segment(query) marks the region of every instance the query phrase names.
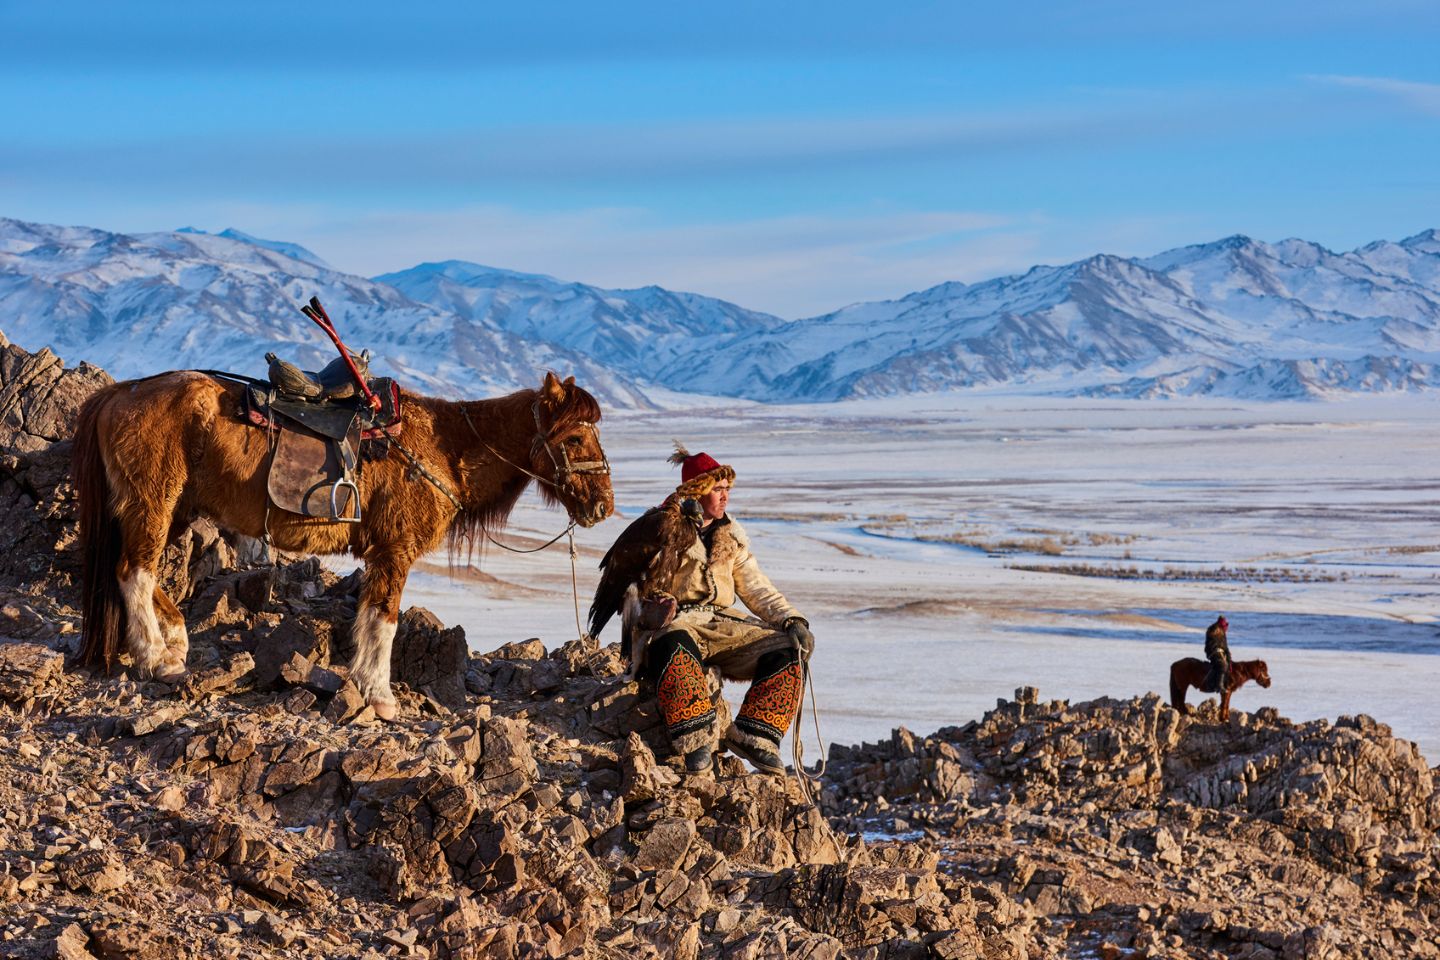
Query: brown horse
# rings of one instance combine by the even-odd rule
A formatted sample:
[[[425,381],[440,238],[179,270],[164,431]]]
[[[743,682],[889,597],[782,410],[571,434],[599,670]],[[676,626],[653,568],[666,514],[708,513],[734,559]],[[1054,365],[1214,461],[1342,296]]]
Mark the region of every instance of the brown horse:
[[[1191,711],[1184,701],[1189,687],[1201,689],[1207,677],[1209,665],[1206,661],[1191,657],[1173,661],[1170,672],[1171,705],[1185,715],[1190,715]],[[1220,716],[1222,720],[1228,719],[1230,699],[1233,692],[1250,680],[1255,680],[1262,688],[1270,688],[1271,681],[1265,661],[1261,660],[1234,661],[1231,666],[1229,687],[1221,694],[1220,707]]]
[[[192,371],[178,371],[111,385],[89,399],[79,415],[71,465],[79,498],[84,567],[84,640],[80,661],[112,671],[124,644],[137,674],[173,681],[185,674],[189,639],[181,612],[157,585],[156,568],[166,543],[198,513],[226,528],[259,539],[267,530],[279,550],[319,554],[352,553],[366,565],[354,629],[353,680],[381,719],[393,719],[397,708],[390,686],[390,661],[403,587],[412,563],[448,537],[452,552],[472,543],[475,536],[503,524],[526,485],[535,478],[545,501],[565,507],[574,523],[589,527],[614,512],[609,470],[595,425],[602,413],[592,395],[548,372],[541,387],[487,400],[454,402],[408,394],[399,442],[418,460],[414,466],[393,444],[384,458],[362,465],[358,481],[361,523],[338,523],[267,507],[268,433],[240,421],[241,387]]]

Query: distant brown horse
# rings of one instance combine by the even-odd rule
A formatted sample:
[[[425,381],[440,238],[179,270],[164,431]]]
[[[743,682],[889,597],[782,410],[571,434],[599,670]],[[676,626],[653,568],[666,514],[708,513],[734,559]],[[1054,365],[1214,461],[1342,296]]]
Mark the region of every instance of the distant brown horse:
[[[397,709],[390,685],[390,660],[403,586],[413,562],[448,538],[453,550],[504,522],[530,479],[537,480],[544,500],[565,506],[573,522],[590,527],[614,511],[609,471],[595,425],[602,413],[591,394],[550,373],[539,390],[524,390],[496,399],[456,402],[408,394],[399,442],[419,460],[416,467],[393,445],[384,458],[363,465],[358,481],[361,523],[338,523],[270,508],[267,527],[274,545],[282,550],[321,554],[352,553],[366,564],[356,620],[351,676],[379,717],[392,720]],[[239,420],[242,388],[193,371],[177,371],[108,386],[89,399],[79,415],[71,466],[79,498],[84,565],[82,663],[114,670],[123,641],[137,675],[173,681],[185,674],[189,640],[181,612],[157,585],[156,568],[166,543],[198,513],[233,531],[259,539],[267,526],[268,434]]]
[[[1189,687],[1201,688],[1209,672],[1209,665],[1206,661],[1191,657],[1173,661],[1170,672],[1171,706],[1188,716],[1191,711],[1184,701]],[[1230,672],[1230,682],[1227,689],[1221,693],[1220,714],[1222,720],[1228,719],[1230,699],[1234,691],[1252,679],[1264,688],[1270,688],[1271,682],[1266,663],[1262,660],[1233,661]]]

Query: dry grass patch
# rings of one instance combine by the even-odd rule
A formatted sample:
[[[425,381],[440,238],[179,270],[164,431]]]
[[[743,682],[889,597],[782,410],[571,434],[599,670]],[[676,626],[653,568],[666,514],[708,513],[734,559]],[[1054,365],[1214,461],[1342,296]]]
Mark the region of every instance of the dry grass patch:
[[[938,533],[912,532],[911,536],[920,542],[953,544],[981,550],[993,554],[1015,554],[1026,553],[1061,557],[1069,547],[1084,546],[1122,545],[1132,543],[1139,539],[1138,535],[1128,534],[1067,532],[1051,528],[1027,527],[1015,528],[1015,533],[1038,535],[1027,537],[1000,534],[993,528],[978,526],[962,526]],[[911,525],[906,515],[900,514],[887,517],[875,517],[861,527],[863,531],[880,535],[889,535],[894,526],[900,524]]]
[[[1069,564],[1006,564],[1007,568],[1021,571],[1115,579],[1161,581],[1294,583],[1346,581],[1351,578],[1347,572],[1335,573],[1279,567],[1256,568],[1221,567],[1213,569],[1193,569],[1168,566],[1159,569],[1117,565],[1073,563]]]

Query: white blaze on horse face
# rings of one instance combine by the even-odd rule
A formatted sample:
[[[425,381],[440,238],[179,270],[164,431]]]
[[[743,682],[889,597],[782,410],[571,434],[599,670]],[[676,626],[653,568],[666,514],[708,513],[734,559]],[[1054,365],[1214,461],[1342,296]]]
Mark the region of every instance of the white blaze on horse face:
[[[395,702],[390,685],[390,665],[392,644],[397,628],[397,621],[388,618],[378,607],[362,606],[355,621],[353,632],[356,650],[351,667],[351,676],[361,694],[368,700],[389,703]]]
[[[145,675],[152,674],[165,658],[166,644],[153,604],[153,595],[156,585],[154,573],[134,567],[128,577],[121,578],[119,583],[127,616],[126,638],[128,649],[134,660],[137,671]]]

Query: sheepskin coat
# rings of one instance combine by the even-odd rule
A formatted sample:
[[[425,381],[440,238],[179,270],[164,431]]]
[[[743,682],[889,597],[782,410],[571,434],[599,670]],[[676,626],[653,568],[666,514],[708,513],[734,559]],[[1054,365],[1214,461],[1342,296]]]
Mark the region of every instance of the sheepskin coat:
[[[719,667],[727,678],[741,680],[753,678],[756,660],[770,651],[789,648],[793,642],[782,630],[787,620],[802,617],[770,580],[751,551],[749,539],[742,526],[728,515],[716,521],[709,551],[699,536],[686,551],[670,584],[651,585],[674,597],[680,606],[675,619],[660,631],[636,632],[641,650],[655,635],[668,630],[685,629],[696,641],[705,662]],[[745,605],[753,617],[736,607],[737,600]],[[643,653],[636,649],[637,663]]]

